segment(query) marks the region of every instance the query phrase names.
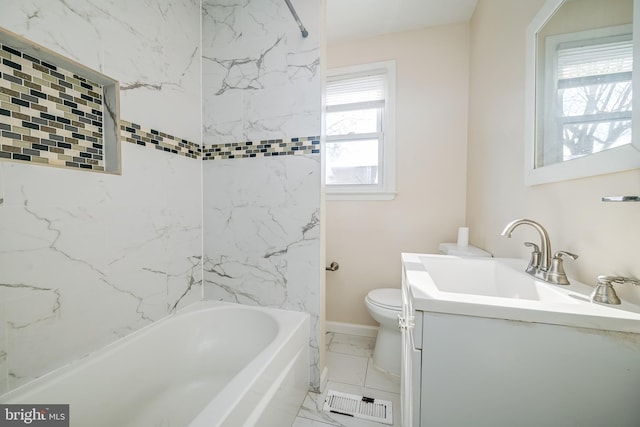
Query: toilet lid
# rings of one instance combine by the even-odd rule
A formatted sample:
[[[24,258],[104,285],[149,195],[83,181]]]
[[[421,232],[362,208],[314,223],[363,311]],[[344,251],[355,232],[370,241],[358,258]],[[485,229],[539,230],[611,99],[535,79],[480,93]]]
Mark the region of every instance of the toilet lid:
[[[402,295],[400,289],[390,288],[374,289],[368,293],[368,297],[371,302],[376,305],[386,308],[398,310],[402,309]]]

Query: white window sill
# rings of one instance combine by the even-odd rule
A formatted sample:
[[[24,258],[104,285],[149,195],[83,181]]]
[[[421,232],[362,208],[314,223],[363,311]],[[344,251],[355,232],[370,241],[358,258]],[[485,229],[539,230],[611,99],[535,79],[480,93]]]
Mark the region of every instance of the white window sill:
[[[397,193],[395,192],[334,192],[326,191],[325,196],[326,200],[333,201],[362,201],[369,200],[373,201],[377,200],[381,201],[388,200],[393,200]]]

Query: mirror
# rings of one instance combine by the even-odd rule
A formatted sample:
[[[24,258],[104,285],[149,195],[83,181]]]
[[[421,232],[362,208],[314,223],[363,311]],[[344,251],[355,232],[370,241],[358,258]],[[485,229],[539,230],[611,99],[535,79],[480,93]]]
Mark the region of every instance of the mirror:
[[[639,77],[632,74],[633,69],[640,69],[637,65],[640,55],[636,53],[638,43],[633,43],[632,35],[640,20],[633,17],[640,12],[640,0],[547,0],[527,30],[527,52],[525,184],[532,185],[640,168],[640,119],[633,120],[634,111],[640,112],[638,101],[632,96]]]

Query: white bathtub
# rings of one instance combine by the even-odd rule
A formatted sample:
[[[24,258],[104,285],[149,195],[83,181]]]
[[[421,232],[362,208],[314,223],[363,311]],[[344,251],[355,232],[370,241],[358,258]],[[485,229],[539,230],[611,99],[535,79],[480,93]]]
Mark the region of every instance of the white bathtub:
[[[260,308],[216,302],[200,302],[140,330],[95,353],[40,378],[0,397],[1,403],[50,404],[70,404],[70,425],[78,427],[141,427],[286,426],[291,425],[306,394],[309,382],[309,358],[308,354],[309,320],[306,313]]]

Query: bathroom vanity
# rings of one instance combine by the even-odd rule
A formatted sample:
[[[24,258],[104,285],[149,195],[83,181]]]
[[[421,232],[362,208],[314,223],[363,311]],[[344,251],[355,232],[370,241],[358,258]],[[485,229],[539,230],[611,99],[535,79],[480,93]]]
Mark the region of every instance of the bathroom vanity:
[[[526,426],[637,427],[640,423],[640,308],[626,302],[614,307],[591,303],[589,297],[592,287],[575,282],[567,286],[550,285],[525,274],[526,262],[522,260],[493,258],[473,259],[442,255],[402,254],[403,274],[403,312],[400,322],[403,335],[402,394],[402,426],[407,427],[427,426],[466,427]]]

